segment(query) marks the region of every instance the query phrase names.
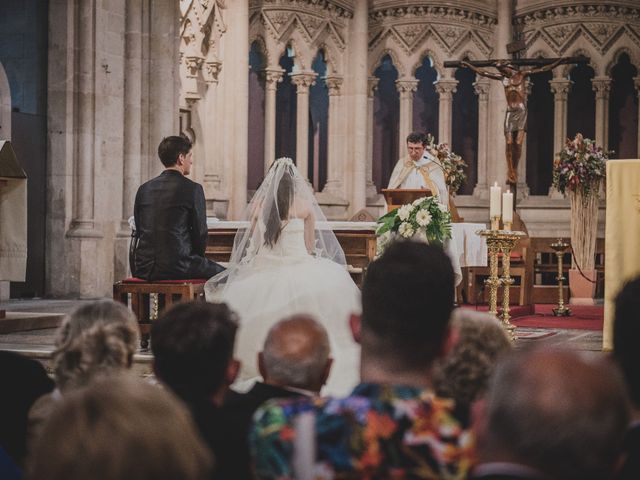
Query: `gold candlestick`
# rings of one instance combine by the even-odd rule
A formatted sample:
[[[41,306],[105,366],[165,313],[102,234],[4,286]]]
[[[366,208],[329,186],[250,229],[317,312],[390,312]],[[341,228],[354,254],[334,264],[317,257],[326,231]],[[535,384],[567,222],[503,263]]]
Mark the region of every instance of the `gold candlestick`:
[[[491,217],[491,230],[496,231],[500,229],[500,215]]]
[[[562,239],[558,239],[557,242],[553,243],[550,245],[555,252],[558,264],[558,273],[556,279],[558,282],[558,303],[556,308],[552,309],[554,316],[571,316],[571,310],[564,305],[564,299],[563,290],[564,282],[566,279],[563,275],[563,256],[570,244],[564,243]]]
[[[520,239],[527,235],[523,232],[518,231],[496,230],[482,230],[475,233],[477,234],[486,237],[488,250],[490,269],[490,276],[485,282],[489,287],[489,313],[497,316],[497,290],[499,285],[503,285],[502,313],[499,317],[504,327],[508,332],[511,338],[514,339],[514,334],[515,326],[510,323],[509,288],[513,281],[510,275],[510,253]],[[498,278],[498,254],[502,252],[502,276]]]

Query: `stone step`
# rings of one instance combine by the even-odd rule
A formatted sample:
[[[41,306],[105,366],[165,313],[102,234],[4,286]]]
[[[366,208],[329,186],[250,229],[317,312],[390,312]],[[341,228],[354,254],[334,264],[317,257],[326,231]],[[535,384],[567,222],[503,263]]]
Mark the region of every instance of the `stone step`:
[[[15,332],[34,330],[53,328],[57,328],[61,323],[65,315],[61,313],[24,312],[20,311],[7,311],[4,317],[0,319],[0,334],[5,334]]]

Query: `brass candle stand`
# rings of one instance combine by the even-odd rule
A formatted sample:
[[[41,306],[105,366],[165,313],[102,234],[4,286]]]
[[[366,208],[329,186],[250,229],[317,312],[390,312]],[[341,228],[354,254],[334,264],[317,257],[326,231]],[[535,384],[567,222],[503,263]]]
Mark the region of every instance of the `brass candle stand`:
[[[513,282],[513,278],[510,275],[510,253],[520,239],[526,236],[525,232],[518,231],[496,230],[482,230],[475,233],[481,236],[485,237],[487,241],[490,274],[485,283],[489,288],[489,313],[497,317],[497,291],[499,286],[503,285],[502,312],[499,317],[504,327],[508,332],[512,339],[514,339],[514,334],[515,326],[510,323],[510,304],[509,306],[510,295],[509,288]],[[502,253],[502,275],[498,277],[498,259],[499,253]]]
[[[565,252],[569,248],[569,244],[564,243],[562,239],[559,239],[550,245],[555,252],[557,258],[558,268],[558,272],[556,279],[558,282],[558,302],[557,307],[552,309],[554,316],[571,316],[571,310],[567,307],[565,307],[563,290],[564,282],[566,279],[563,274],[563,256]]]

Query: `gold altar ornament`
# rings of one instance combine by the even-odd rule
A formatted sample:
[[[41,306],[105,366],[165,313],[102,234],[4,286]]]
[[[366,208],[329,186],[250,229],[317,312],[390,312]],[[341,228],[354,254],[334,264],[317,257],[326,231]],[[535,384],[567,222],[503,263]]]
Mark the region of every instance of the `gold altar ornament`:
[[[509,288],[513,282],[513,278],[510,275],[510,256],[511,252],[520,239],[527,235],[523,232],[519,231],[497,230],[480,230],[475,233],[487,239],[490,273],[489,278],[485,279],[485,283],[489,288],[489,313],[497,317],[501,320],[503,326],[509,334],[511,339],[515,339],[514,331],[516,327],[510,323]],[[500,285],[503,285],[502,313],[498,317],[497,308],[497,290]],[[498,277],[498,258],[500,253],[502,253],[502,275]]]
[[[555,252],[557,258],[558,272],[556,279],[558,282],[558,302],[557,307],[552,309],[554,316],[571,316],[571,310],[564,305],[564,299],[563,290],[564,282],[566,279],[563,275],[563,256],[565,252],[569,247],[570,244],[564,243],[562,239],[559,239],[550,245]]]

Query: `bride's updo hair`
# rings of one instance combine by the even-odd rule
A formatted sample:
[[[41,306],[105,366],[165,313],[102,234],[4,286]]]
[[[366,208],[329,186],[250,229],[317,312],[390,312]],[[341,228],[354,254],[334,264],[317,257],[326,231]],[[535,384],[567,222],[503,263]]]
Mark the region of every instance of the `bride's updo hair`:
[[[287,167],[282,175],[277,188],[275,202],[276,204],[274,208],[270,208],[266,222],[266,229],[264,237],[264,242],[266,246],[273,247],[277,242],[280,236],[282,229],[282,222],[289,218],[289,213],[294,197],[294,181],[290,171]]]

